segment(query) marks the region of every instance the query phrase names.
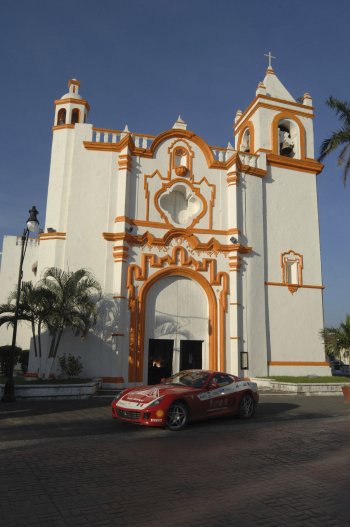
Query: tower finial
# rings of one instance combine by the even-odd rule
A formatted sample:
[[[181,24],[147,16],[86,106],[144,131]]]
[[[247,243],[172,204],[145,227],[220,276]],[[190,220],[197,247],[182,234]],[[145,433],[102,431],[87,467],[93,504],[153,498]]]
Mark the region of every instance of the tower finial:
[[[271,69],[272,69],[272,65],[271,61],[272,59],[276,59],[277,58],[273,56],[270,50],[268,54],[264,54],[264,56],[268,57],[269,61],[268,68]]]

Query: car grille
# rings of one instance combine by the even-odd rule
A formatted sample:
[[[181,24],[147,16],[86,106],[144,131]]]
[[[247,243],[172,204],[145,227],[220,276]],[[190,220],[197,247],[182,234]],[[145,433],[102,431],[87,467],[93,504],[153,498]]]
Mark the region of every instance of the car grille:
[[[141,416],[141,412],[131,411],[123,409],[117,408],[117,413],[119,417],[128,419],[133,420],[139,420]]]

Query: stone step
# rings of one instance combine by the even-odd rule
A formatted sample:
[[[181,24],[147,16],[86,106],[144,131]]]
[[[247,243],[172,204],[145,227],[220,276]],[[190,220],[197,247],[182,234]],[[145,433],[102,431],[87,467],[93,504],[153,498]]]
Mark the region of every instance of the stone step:
[[[96,392],[95,391],[94,397],[103,397],[113,399],[120,390],[116,389],[99,388]]]

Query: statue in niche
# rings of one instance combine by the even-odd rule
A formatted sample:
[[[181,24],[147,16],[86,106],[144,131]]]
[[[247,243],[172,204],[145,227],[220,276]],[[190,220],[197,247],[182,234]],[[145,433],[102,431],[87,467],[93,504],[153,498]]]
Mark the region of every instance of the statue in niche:
[[[188,170],[188,154],[186,150],[182,148],[177,148],[174,153],[174,159],[175,171],[176,175],[181,176],[185,176]]]

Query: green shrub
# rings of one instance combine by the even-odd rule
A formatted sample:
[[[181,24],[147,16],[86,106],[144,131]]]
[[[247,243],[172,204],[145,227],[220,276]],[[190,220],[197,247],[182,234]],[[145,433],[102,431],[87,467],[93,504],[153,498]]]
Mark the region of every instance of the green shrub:
[[[82,370],[83,366],[80,356],[76,357],[71,354],[65,355],[67,354],[63,354],[63,355],[59,357],[59,364],[63,373],[70,377],[78,377]]]

